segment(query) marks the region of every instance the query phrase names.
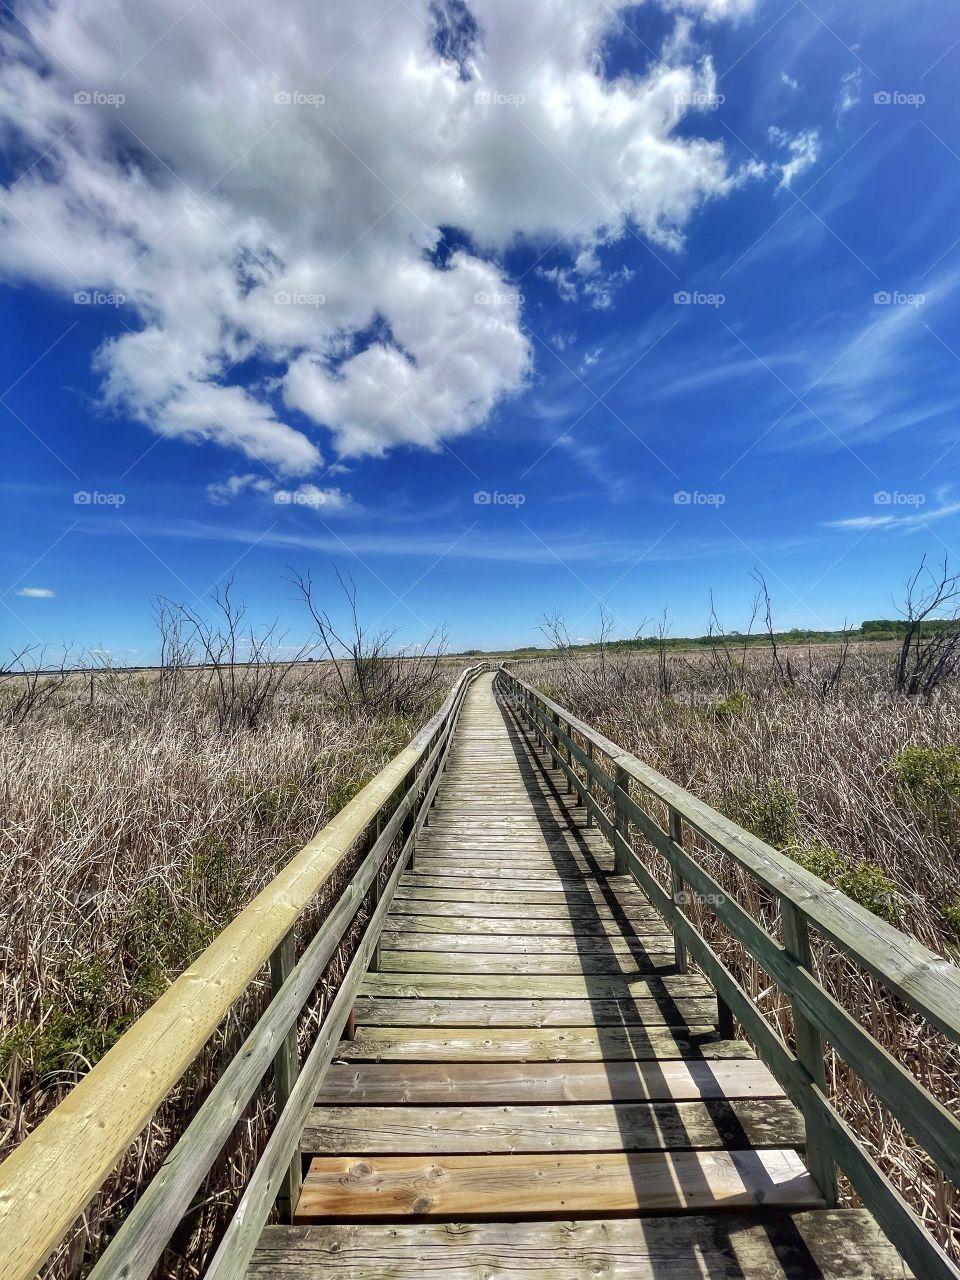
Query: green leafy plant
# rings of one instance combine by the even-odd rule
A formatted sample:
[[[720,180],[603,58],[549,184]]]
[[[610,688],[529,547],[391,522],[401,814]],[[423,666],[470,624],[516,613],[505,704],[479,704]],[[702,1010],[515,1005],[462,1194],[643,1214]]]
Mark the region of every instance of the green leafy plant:
[[[718,723],[728,723],[743,716],[750,704],[749,696],[742,690],[736,690],[725,698],[712,703],[709,708],[710,713]]]
[[[960,814],[960,745],[945,744],[935,747],[909,746],[903,749],[892,762],[902,798],[922,816],[931,829],[947,840],[953,840]]]
[[[794,792],[778,782],[769,782],[761,787],[742,785],[729,794],[727,811],[748,830],[767,843],[779,849],[797,843],[799,828],[799,814],[797,798]]]
[[[941,914],[946,924],[959,942],[960,940],[960,897],[954,903],[950,904],[943,908]]]
[[[841,867],[841,856],[836,850],[818,841],[813,841],[796,848],[787,850],[791,858],[811,873],[828,882],[833,882]]]

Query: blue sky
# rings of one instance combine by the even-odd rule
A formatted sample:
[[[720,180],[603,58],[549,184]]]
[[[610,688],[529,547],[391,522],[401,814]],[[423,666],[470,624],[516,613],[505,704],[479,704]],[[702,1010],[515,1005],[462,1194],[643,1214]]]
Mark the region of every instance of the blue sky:
[[[947,6],[693,0],[687,6],[547,4],[526,22],[504,3],[391,6],[366,0],[335,20],[295,7],[286,30],[260,30],[256,5],[162,3],[137,16],[110,1],[61,4],[22,4],[3,30],[12,57],[0,79],[4,248],[0,248],[4,467],[3,646],[102,647],[126,662],[154,660],[151,604],[159,595],[195,603],[232,574],[258,623],[279,617],[292,642],[308,631],[286,571],[309,568],[332,591],[334,564],[355,577],[365,618],[414,645],[443,623],[455,648],[530,643],[543,613],[563,613],[573,636],[591,636],[604,601],[623,635],[667,608],[676,635],[703,631],[710,590],[727,625],[745,625],[756,567],[767,576],[780,626],[830,626],[885,615],[921,556],[959,560],[960,131],[956,100],[960,34]]]

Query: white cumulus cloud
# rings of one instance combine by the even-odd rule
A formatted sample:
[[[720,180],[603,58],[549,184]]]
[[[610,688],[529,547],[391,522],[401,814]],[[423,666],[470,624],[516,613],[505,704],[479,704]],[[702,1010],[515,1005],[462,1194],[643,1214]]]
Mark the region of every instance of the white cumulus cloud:
[[[50,599],[55,598],[55,592],[47,588],[25,587],[17,590],[16,595],[20,597],[35,599]]]
[[[712,64],[673,36],[644,74],[606,78],[601,52],[628,0],[541,0],[529,6],[510,0],[351,0],[351,4],[268,6],[260,0],[151,0],[24,0],[1,39],[0,138],[14,163],[0,216],[0,277],[73,294],[100,290],[122,299],[123,332],[102,345],[95,359],[106,405],[164,435],[227,447],[273,472],[275,483],[316,473],[328,444],[341,456],[378,455],[401,444],[430,447],[479,427],[501,399],[524,387],[533,355],[521,325],[523,285],[506,277],[501,255],[520,240],[568,253],[570,287],[591,306],[607,306],[622,279],[602,271],[599,251],[633,228],[667,250],[679,248],[690,216],[705,200],[722,196],[741,178],[729,168],[723,144],[679,132],[678,125],[716,89]],[[753,0],[683,0],[687,12],[712,21],[746,15]],[[438,254],[442,227],[457,228],[464,246],[450,256]]]

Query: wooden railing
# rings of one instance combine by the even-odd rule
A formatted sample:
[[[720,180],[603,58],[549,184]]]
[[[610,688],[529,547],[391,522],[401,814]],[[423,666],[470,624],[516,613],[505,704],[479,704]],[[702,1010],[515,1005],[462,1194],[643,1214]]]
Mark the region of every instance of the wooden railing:
[[[960,1122],[909,1073],[818,982],[811,951],[810,930],[817,932],[955,1043],[960,1043],[960,970],[749,833],[575,717],[503,667],[497,685],[559,769],[614,848],[615,874],[631,874],[673,930],[680,970],[691,957],[716,988],[726,1035],[736,1018],[761,1057],[805,1117],[808,1165],[828,1203],[836,1203],[836,1168],[842,1170],[863,1203],[920,1280],[958,1280],[959,1272],[831,1103],[825,1076],[824,1043],[828,1044],[927,1153],[949,1181],[960,1186]],[[691,891],[792,1002],[794,1048],[782,1039],[684,911]],[[779,907],[783,942],[777,940],[723,888],[683,846],[686,825],[766,888]],[[670,884],[662,883],[635,853],[631,838],[633,828],[663,856],[670,869]],[[651,798],[661,802],[669,818],[664,828],[643,807]]]
[[[276,1116],[265,1146],[206,1274],[209,1280],[235,1280],[243,1272],[275,1202],[287,1216],[299,1193],[301,1131],[350,1014],[364,973],[377,962],[378,941],[395,890],[438,787],[465,692],[485,662],[463,672],[435,717],[287,866],[229,925],[0,1167],[0,1275],[5,1280],[29,1280],[56,1248],[239,999],[269,964],[273,998],[93,1270],[94,1280],[146,1280],[251,1099],[272,1067]],[[297,1021],[360,907],[366,902],[370,914],[363,934],[303,1064],[298,1061]],[[295,926],[340,866],[359,856],[357,869],[299,958],[295,955]]]

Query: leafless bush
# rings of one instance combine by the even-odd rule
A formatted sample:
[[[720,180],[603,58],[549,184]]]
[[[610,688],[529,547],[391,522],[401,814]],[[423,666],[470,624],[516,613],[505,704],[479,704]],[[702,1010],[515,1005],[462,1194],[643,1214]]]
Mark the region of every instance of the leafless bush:
[[[953,675],[960,660],[960,620],[957,616],[956,602],[960,596],[960,574],[950,572],[946,557],[936,573],[929,569],[924,558],[913,577],[907,583],[904,610],[907,626],[895,668],[894,687],[900,693],[929,697]],[[947,608],[952,610],[951,625],[930,629],[929,620]]]
[[[39,715],[56,697],[66,683],[70,673],[66,655],[61,656],[53,667],[48,666],[46,649],[29,646],[13,653],[0,669],[0,722],[8,727],[21,725],[31,717]]]
[[[358,711],[406,716],[415,711],[435,687],[446,644],[446,637],[442,630],[433,632],[415,652],[403,654],[396,647],[397,631],[368,632],[359,617],[356,587],[351,577],[335,573],[348,607],[348,630],[338,630],[327,611],[320,605],[311,575],[295,573],[292,577],[316,627],[320,644],[333,666],[346,704]]]
[[[162,629],[162,649],[166,660],[160,668],[169,679],[178,679],[183,667],[183,659],[194,651],[189,639],[194,641],[205,667],[209,669],[219,729],[255,729],[295,669],[316,647],[310,643],[300,646],[292,655],[281,660],[276,656],[280,640],[276,622],[261,634],[244,625],[246,608],[232,598],[232,580],[214,592],[212,600],[213,619],[209,619],[189,605],[163,602],[157,617]]]

